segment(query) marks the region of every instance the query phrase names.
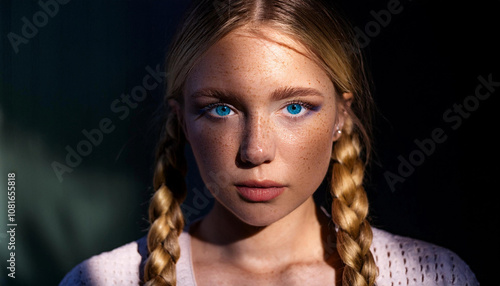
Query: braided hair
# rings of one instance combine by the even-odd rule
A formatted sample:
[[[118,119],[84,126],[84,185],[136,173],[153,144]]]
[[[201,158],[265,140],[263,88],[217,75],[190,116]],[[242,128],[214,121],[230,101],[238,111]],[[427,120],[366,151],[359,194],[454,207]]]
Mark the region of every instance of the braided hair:
[[[148,234],[147,241],[149,256],[146,262],[144,274],[144,280],[147,281],[146,285],[176,285],[176,276],[175,265],[180,256],[180,248],[178,242],[178,237],[182,231],[184,226],[184,219],[180,206],[186,195],[186,187],[184,179],[186,172],[186,163],[183,153],[183,149],[185,140],[179,126],[176,114],[171,112],[168,117],[165,130],[157,149],[156,162],[156,167],[153,180],[154,184],[155,192],[151,200],[149,208],[149,217],[151,224]]]

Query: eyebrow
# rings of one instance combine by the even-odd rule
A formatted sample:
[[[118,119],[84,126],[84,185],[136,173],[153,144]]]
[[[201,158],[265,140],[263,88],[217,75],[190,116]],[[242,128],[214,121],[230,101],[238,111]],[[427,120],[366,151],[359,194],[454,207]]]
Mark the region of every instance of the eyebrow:
[[[323,97],[323,94],[318,90],[313,88],[295,87],[288,86],[280,88],[279,88],[275,90],[272,94],[272,99],[276,101],[277,101],[285,99],[292,97],[315,96],[319,96]]]
[[[274,90],[271,95],[271,99],[274,101],[278,101],[293,97],[314,96],[324,96],[319,90],[312,88],[299,87],[285,86],[286,87],[281,87]],[[234,100],[236,96],[236,99],[245,95],[243,95],[236,92],[232,92],[222,89],[209,88],[205,88],[194,92],[191,96],[192,98],[205,97],[211,97],[223,100]]]

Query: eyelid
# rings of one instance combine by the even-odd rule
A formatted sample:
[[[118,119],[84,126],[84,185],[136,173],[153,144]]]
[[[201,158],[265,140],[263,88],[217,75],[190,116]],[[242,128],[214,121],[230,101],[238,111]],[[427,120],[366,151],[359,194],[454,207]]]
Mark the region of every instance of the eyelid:
[[[285,103],[284,107],[286,107],[292,104],[297,104],[308,109],[310,109],[314,107],[314,105],[308,102],[300,100],[292,100]]]

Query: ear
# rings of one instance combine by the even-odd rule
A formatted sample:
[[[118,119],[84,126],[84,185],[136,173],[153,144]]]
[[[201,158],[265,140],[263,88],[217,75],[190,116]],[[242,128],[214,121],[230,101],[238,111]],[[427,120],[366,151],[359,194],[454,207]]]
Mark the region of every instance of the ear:
[[[189,144],[189,139],[185,122],[183,111],[183,109],[178,101],[173,99],[169,99],[171,100],[168,100],[168,104],[171,109],[172,112],[174,112],[179,122],[181,128],[184,133],[185,137]]]
[[[342,94],[342,98],[343,100],[342,104],[344,107],[344,111],[351,106],[353,99],[353,94],[350,92],[346,92]]]
[[[333,140],[335,141],[339,139],[342,135],[342,131],[346,117],[350,116],[349,115],[347,111],[350,107],[352,103],[353,99],[353,94],[349,92],[342,93],[342,97],[337,104],[337,119],[333,136]]]

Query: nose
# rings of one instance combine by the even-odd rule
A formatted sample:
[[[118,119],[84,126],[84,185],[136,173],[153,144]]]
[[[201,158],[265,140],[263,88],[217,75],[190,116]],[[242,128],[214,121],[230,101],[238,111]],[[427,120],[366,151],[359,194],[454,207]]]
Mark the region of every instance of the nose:
[[[253,116],[255,117],[248,118],[245,124],[244,132],[239,151],[239,160],[246,165],[258,166],[259,165],[271,162],[275,157],[276,147],[273,128],[272,124],[269,119],[262,116]]]

